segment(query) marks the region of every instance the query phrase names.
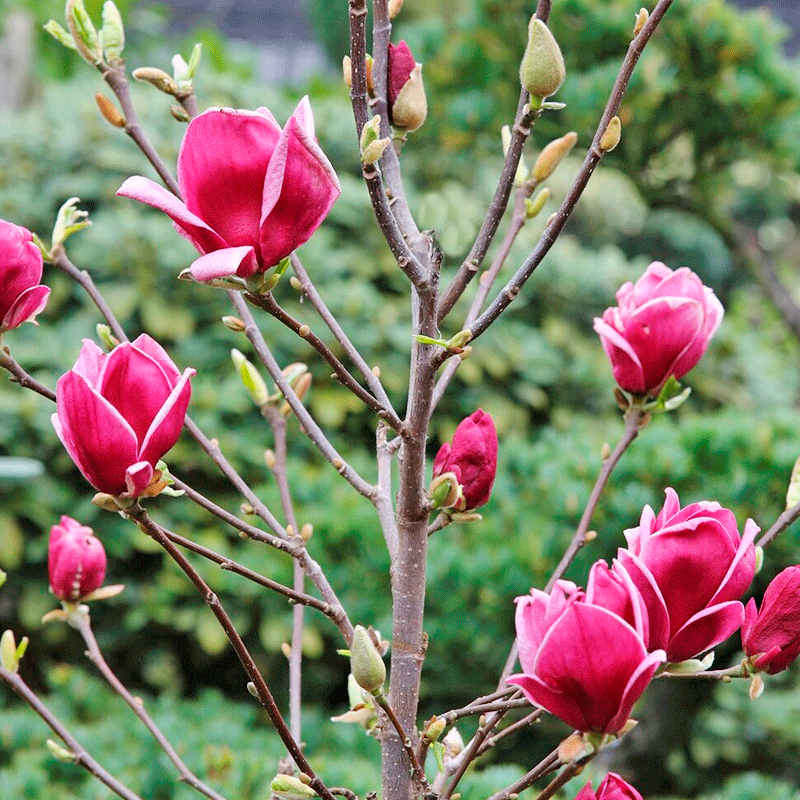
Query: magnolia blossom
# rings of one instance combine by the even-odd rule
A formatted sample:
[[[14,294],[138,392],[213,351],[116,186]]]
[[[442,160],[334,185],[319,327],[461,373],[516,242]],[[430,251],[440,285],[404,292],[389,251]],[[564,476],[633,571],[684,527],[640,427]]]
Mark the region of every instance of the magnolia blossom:
[[[637,790],[618,775],[614,773],[609,773],[599,785],[596,791],[592,790],[591,783],[587,783],[583,789],[576,795],[575,800],[642,800],[642,796]]]
[[[745,610],[739,600],[751,583],[755,570],[754,540],[760,528],[748,518],[741,537],[733,513],[714,502],[693,503],[682,509],[676,491],[667,488],[665,504],[657,516],[649,505],[643,511],[639,527],[624,531],[629,548],[618,552],[618,561],[612,568],[620,580],[630,580],[637,588],[647,610],[649,650],[665,648],[669,662],[679,662],[703,653],[732,634],[741,626]],[[595,595],[594,600],[618,609],[618,601],[600,600]],[[612,594],[606,589],[603,594],[606,599]]]
[[[73,603],[77,602],[100,587],[105,577],[106,565],[106,555],[102,544],[93,534],[92,529],[82,525],[68,516],[62,516],[59,524],[53,526],[50,534],[48,550],[48,569],[50,589],[57,598]]]
[[[584,592],[568,581],[559,581],[550,594],[537,590],[517,599],[516,622],[519,657],[523,672],[508,679],[509,683],[519,686],[532,703],[545,709],[579,731],[618,733],[628,721],[633,706],[645,689],[656,669],[666,659],[663,651],[647,652],[641,627],[636,628],[608,609],[587,602]]]
[[[757,610],[756,601],[751,598],[746,607],[744,620],[741,631],[743,649],[757,669],[773,674],[784,670],[800,655],[800,566],[792,566],[785,569],[771,581],[763,597],[761,607]]]
[[[679,380],[696,365],[707,349],[710,340],[720,323],[724,312],[722,306],[710,288],[704,286],[697,275],[686,267],[673,271],[662,262],[653,262],[637,282],[624,284],[617,293],[618,306],[606,309],[602,317],[594,319],[594,328],[611,363],[614,378],[621,388],[634,394],[656,396],[671,375]]]
[[[32,233],[25,228],[0,219],[0,334],[17,327],[26,321],[35,323],[35,316],[44,309],[50,293],[50,288],[40,284],[43,268],[43,259],[41,251],[33,242]]]
[[[192,276],[200,282],[231,275],[246,278],[273,267],[309,239],[325,217],[341,191],[334,169],[316,142],[313,116],[308,98],[304,96],[282,130],[269,110],[263,107],[253,112],[226,108],[208,110],[190,121],[178,156],[178,180],[183,202],[157,183],[138,175],[126,180],[116,193],[159,208],[171,217],[179,233],[189,239],[202,255],[191,266]]]
[[[154,476],[155,465],[175,443],[182,428],[191,392],[189,380],[196,370],[187,369],[181,374],[161,346],[145,333],[134,341],[122,343],[106,354],[90,340],[85,340],[79,357],[72,369],[59,379],[56,389],[57,412],[52,417],[53,426],[72,459],[90,484],[99,491],[118,496],[137,497],[145,492]]]
[[[498,442],[495,426],[490,415],[479,409],[458,424],[451,444],[446,442],[440,448],[434,460],[433,471],[434,478],[449,472],[454,474],[457,482],[461,488],[463,500],[459,506],[459,510],[470,510],[480,507],[488,502],[495,477],[497,465]]]

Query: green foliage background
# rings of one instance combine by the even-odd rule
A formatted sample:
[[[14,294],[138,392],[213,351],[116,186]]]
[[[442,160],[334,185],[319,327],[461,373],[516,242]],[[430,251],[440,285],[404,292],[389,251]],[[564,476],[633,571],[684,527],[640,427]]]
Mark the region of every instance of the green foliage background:
[[[440,712],[493,689],[513,636],[513,598],[544,582],[574,530],[599,466],[601,447],[621,434],[608,366],[590,325],[625,280],[634,280],[652,259],[693,267],[724,301],[727,314],[706,358],[687,378],[694,395],[678,413],[654,421],[623,459],[592,523],[600,536],[575,562],[569,576],[580,582],[594,558],[612,556],[646,503],[659,506],[665,485],[675,486],[683,502],[712,498],[768,528],[782,508],[788,475],[797,456],[798,345],[736,262],[728,238],[741,225],[773,254],[796,295],[800,94],[797,66],[779,55],[780,30],[763,14],[741,14],[719,0],[677,0],[636,70],[625,105],[623,142],[598,170],[570,225],[505,319],[475,344],[434,419],[431,456],[461,418],[480,406],[494,415],[500,435],[499,477],[482,521],[436,533],[430,551],[426,664],[421,714]],[[93,526],[110,553],[109,581],[126,583],[125,594],[91,609],[102,647],[124,681],[153,699],[158,716],[196,766],[234,798],[266,797],[280,748],[246,696],[242,672],[211,616],[174,567],[139,532],[89,503],[92,494],[53,435],[48,402],[5,382],[0,387],[0,454],[27,455],[48,465],[36,480],[0,483],[0,564],[11,576],[0,594],[0,625],[33,638],[23,670],[104,764],[150,798],[188,796],[152,745],[89,672],[74,631],[38,622],[54,604],[46,589],[46,534],[62,512]],[[0,216],[47,236],[60,203],[74,195],[92,212],[93,227],[68,242],[72,260],[90,271],[131,336],[144,329],[165,344],[179,365],[197,367],[191,414],[272,507],[279,505],[262,458],[270,437],[230,366],[229,348],[248,344],[218,322],[229,311],[223,294],[173,279],[195,256],[162,215],[113,195],[128,174],[151,172],[132,143],[98,117],[92,94],[103,88],[99,76],[42,39],[34,98],[25,110],[0,122]],[[403,153],[411,200],[422,227],[437,230],[450,276],[467,251],[493,191],[501,160],[498,127],[511,120],[518,96],[517,66],[531,1],[460,0],[438,16],[410,0],[399,31],[424,65],[432,114]],[[794,671],[769,682],[766,696],[751,704],[744,685],[653,687],[639,712],[642,724],[608,766],[624,771],[647,797],[778,798],[797,796],[796,680]],[[405,286],[374,223],[361,178],[346,90],[322,76],[310,83],[319,139],[341,177],[342,197],[301,256],[327,301],[402,408],[410,338]],[[290,470],[300,519],[315,525],[311,548],[355,620],[390,632],[388,563],[372,508],[339,479],[293,425]],[[564,111],[541,119],[526,157],[569,128],[587,145],[625,50],[638,1],[555,0],[551,23],[569,62]],[[351,786],[362,795],[377,785],[377,747],[359,731],[326,722],[345,708],[347,661],[335,653],[341,641],[325,620],[309,611],[304,664],[307,750],[327,781]],[[0,797],[107,797],[102,789],[46,754],[44,726],[6,694],[0,718]],[[48,269],[53,296],[38,328],[27,326],[6,337],[13,354],[34,376],[51,385],[75,361],[82,337],[93,337],[98,313],[63,276]],[[306,359],[315,377],[308,405],[336,442],[370,478],[374,422],[304,346],[266,318],[262,325],[281,362]],[[290,634],[290,606],[234,576],[204,565],[204,575],[223,598],[282,703],[286,701],[286,669],[280,646]],[[300,96],[253,79],[253,58],[202,32],[207,51],[197,89],[202,106],[268,107],[283,121]],[[163,497],[151,504],[159,521],[276,579],[289,581],[291,566],[281,555],[242,540],[184,500]],[[464,798],[479,800],[510,782],[558,741],[564,726],[549,722],[508,741],[464,785]],[[194,39],[166,43],[158,34],[158,16],[130,8],[128,66],[166,65],[175,50],[188,54]],[[175,472],[234,512],[240,503],[187,436],[169,454]],[[164,158],[173,163],[183,131],[152,86],[135,86],[138,107]],[[549,183],[554,199],[521,233],[508,263],[520,263],[567,189],[581,161],[569,157]],[[757,595],[782,566],[799,561],[796,525],[771,547],[754,589]],[[285,281],[276,291],[282,304],[318,329],[313,314]],[[736,659],[736,641],[717,649],[718,666]]]

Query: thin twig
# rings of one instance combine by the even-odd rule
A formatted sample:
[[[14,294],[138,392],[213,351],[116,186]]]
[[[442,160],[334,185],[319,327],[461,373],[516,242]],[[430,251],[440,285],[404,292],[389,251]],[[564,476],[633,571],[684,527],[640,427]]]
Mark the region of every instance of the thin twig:
[[[0,367],[8,371],[12,377],[9,380],[20,385],[24,388],[29,389],[50,400],[55,402],[56,396],[53,391],[36,380],[25,371],[11,355],[7,346],[3,346],[0,350]]]
[[[376,437],[376,455],[378,475],[378,490],[374,502],[383,534],[390,557],[390,562],[394,563],[399,545],[397,523],[392,495],[392,468],[393,452],[392,445],[387,438],[388,426],[382,422],[377,426]]]
[[[238,315],[245,324],[245,334],[253,346],[259,358],[298,419],[305,433],[337,471],[361,494],[371,500],[375,496],[376,488],[367,482],[341,457],[288,383],[257,325],[246,302],[239,292],[229,291],[229,295]]]
[[[402,422],[393,409],[387,407],[360,385],[325,343],[311,330],[309,326],[301,323],[279,305],[270,291],[265,295],[256,294],[247,292],[244,296],[248,301],[271,315],[310,344],[325,360],[333,369],[336,378],[368,407],[374,411],[394,429],[398,432],[402,426]]]
[[[0,666],[0,678],[8,684],[45,722],[64,742],[73,754],[75,763],[90,773],[110,789],[125,800],[143,800],[140,796],[134,793],[101,766],[83,747],[71,734],[65,726],[35,694],[25,683],[20,676]]]
[[[146,711],[142,700],[134,697],[122,683],[104,659],[93,632],[89,614],[77,612],[71,617],[88,648],[86,654],[111,686],[122,698],[147,728],[181,775],[181,779],[197,791],[214,800],[226,800],[223,796],[200,780],[185,764],[169,741]]]
[[[520,709],[529,708],[531,704],[526,698],[518,697],[510,699],[499,700],[481,705],[472,705],[440,715],[449,723],[459,718],[470,716],[476,716],[499,711],[508,711],[516,709]]]
[[[265,709],[279,736],[300,770],[308,776],[310,786],[325,800],[333,800],[333,795],[313,770],[303,754],[299,744],[291,734],[270,691],[253,658],[217,596],[190,563],[139,504],[125,511],[126,516],[139,525],[140,529],[161,545],[192,582],[208,606],[215,615],[255,688],[259,701]]]
[[[800,517],[800,502],[787,508],[761,537],[755,545],[764,548],[769,544],[781,533]]]
[[[488,800],[509,800],[510,796],[518,794],[532,785],[537,780],[556,769],[560,763],[557,750],[554,750],[538,764],[527,773],[515,782],[501,791],[491,796]]]
[[[517,731],[529,726],[537,720],[543,713],[542,709],[537,708],[518,720],[510,724],[493,735],[487,738],[478,750],[477,757],[479,757],[484,753],[497,744],[500,740]]]
[[[548,800],[573,777],[581,772],[586,764],[598,755],[600,751],[596,750],[591,753],[576,761],[572,762],[564,768],[560,774],[543,790],[537,795],[536,800]],[[488,800],[506,800],[506,796],[501,793],[501,797],[494,796]]]
[[[291,260],[293,269],[300,283],[303,294],[307,297],[321,318],[325,323],[346,354],[361,373],[374,396],[392,413],[396,413],[379,377],[369,366],[359,351],[345,333],[338,321],[325,304],[321,296],[296,253],[292,253]]]

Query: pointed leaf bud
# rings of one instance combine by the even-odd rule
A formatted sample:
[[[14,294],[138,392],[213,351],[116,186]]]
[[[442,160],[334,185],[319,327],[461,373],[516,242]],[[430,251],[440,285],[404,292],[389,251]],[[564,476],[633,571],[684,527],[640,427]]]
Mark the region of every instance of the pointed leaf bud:
[[[463,495],[456,475],[452,472],[447,472],[433,478],[430,484],[428,491],[433,508],[451,508],[457,506],[460,500],[463,500]]]
[[[70,235],[92,224],[86,219],[88,216],[88,211],[79,210],[74,207],[80,200],[76,197],[71,197],[61,207],[58,212],[52,235],[52,248],[54,249],[63,244]]]
[[[0,588],[4,585],[7,579],[7,573],[1,569],[0,570]]]
[[[18,672],[19,663],[27,647],[29,641],[27,636],[23,638],[17,646],[13,631],[7,628],[0,637],[0,664],[7,670],[13,673]]]
[[[546,187],[543,187],[533,200],[526,198],[526,218],[531,219],[539,214],[551,195],[550,189]]]
[[[293,775],[280,774],[275,776],[271,783],[271,790],[272,794],[284,800],[306,800],[317,796],[316,792],[309,786]]]
[[[77,756],[73,751],[66,748],[51,738],[46,739],[46,745],[52,756],[62,763],[77,763]]]
[[[600,140],[599,145],[601,151],[605,152],[609,152],[615,149],[621,138],[621,122],[619,116],[614,116],[610,121]]]
[[[102,11],[102,26],[100,34],[100,38],[104,55],[109,62],[113,62],[119,60],[125,44],[125,36],[123,23],[119,10],[112,0],[105,0]]]
[[[426,725],[422,734],[424,739],[429,742],[435,742],[439,739],[447,724],[444,718],[434,716]]]
[[[360,138],[360,148],[362,155],[367,147],[380,138],[380,125],[381,119],[379,115],[375,115],[372,119],[363,126]]]
[[[391,143],[391,139],[388,137],[371,142],[368,146],[362,150],[362,164],[373,164],[380,160],[385,150]]]
[[[116,107],[111,100],[102,93],[98,91],[95,95],[96,102],[102,116],[113,126],[120,128],[124,128],[127,123],[125,118]]]
[[[566,75],[564,60],[558,44],[547,26],[534,15],[529,24],[528,41],[520,69],[520,77],[522,85],[532,97],[542,99],[554,94],[563,83]]]
[[[75,604],[102,586],[106,570],[106,555],[102,544],[94,535],[92,529],[67,516],[62,516],[59,524],[55,525],[51,528],[48,549],[48,567],[50,590],[60,600]]]
[[[246,326],[240,318],[233,316],[223,316],[221,320],[227,329],[237,332],[243,332]]]
[[[640,33],[649,18],[649,13],[646,8],[642,7],[637,14],[633,31],[634,38]]]
[[[547,179],[555,170],[561,161],[573,148],[577,141],[577,133],[573,132],[569,132],[563,136],[550,142],[540,153],[534,165],[532,176],[537,182],[541,182]]]
[[[342,63],[342,74],[344,83],[350,88],[352,88],[352,61],[349,55],[344,55]]]
[[[43,27],[45,31],[46,31],[64,46],[74,50],[77,50],[72,34],[63,28],[59,23],[54,20],[49,20]]]
[[[84,5],[84,0],[67,0],[66,9],[66,21],[76,49],[84,60],[91,65],[96,65],[101,61],[100,44],[98,33],[87,12]]]
[[[396,17],[402,8],[404,4],[404,0],[389,0],[388,5],[388,11],[389,19],[392,20]]]
[[[798,458],[795,463],[792,470],[786,497],[786,508],[789,508],[800,503],[800,458]]]
[[[132,75],[137,80],[150,83],[163,92],[175,96],[178,92],[178,86],[174,78],[164,71],[155,67],[142,67],[133,70]]]
[[[363,689],[373,694],[379,691],[385,682],[386,670],[384,662],[368,632],[363,626],[357,625],[354,630],[351,646],[351,672],[357,684]]]
[[[269,398],[266,385],[263,379],[256,368],[239,350],[235,348],[231,350],[231,356],[234,364],[239,374],[243,384],[248,391],[255,405],[261,407],[268,402]]]

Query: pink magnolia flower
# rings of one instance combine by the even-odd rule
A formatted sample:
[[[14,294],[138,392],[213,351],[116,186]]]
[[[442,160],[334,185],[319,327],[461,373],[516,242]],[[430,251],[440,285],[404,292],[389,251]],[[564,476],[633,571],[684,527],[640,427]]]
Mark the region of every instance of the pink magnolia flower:
[[[25,321],[35,323],[35,316],[44,309],[51,290],[45,285],[38,285],[43,272],[43,259],[40,249],[33,243],[31,231],[0,219],[0,334],[17,327]]]
[[[592,790],[590,781],[576,796],[574,800],[643,800],[641,795],[637,790],[618,775],[614,773],[608,773],[598,787],[596,792]]]
[[[662,262],[653,262],[637,282],[624,284],[617,293],[618,306],[606,309],[602,318],[595,318],[594,327],[610,361],[615,380],[622,389],[637,395],[656,396],[671,375],[679,380],[696,365],[707,349],[710,340],[720,323],[724,312],[722,306],[710,288],[704,286],[698,276],[686,267],[673,271]]]
[[[728,637],[742,625],[744,609],[739,599],[751,583],[755,570],[754,539],[760,529],[752,519],[748,519],[741,537],[733,513],[714,502],[693,503],[682,509],[676,492],[668,487],[664,506],[657,516],[648,505],[643,511],[639,527],[624,531],[630,549],[619,551],[618,560],[640,592],[647,608],[650,624],[648,647],[664,647],[669,662],[679,662],[704,652]],[[668,618],[668,630],[663,623],[665,611]]]
[[[85,340],[79,357],[72,369],[59,379],[56,390],[57,413],[52,416],[53,426],[72,459],[90,484],[99,491],[118,496],[136,497],[145,492],[153,477],[156,463],[175,443],[182,428],[191,393],[190,378],[196,371],[188,368],[181,374],[161,346],[145,333],[134,341],[121,343],[107,355],[89,339]]]
[[[446,442],[442,444],[434,460],[433,471],[433,478],[451,471],[462,489],[463,503],[459,510],[472,510],[488,503],[496,473],[497,464],[498,442],[495,426],[490,415],[479,409],[458,425],[453,437],[452,444]]]
[[[105,577],[106,565],[106,555],[102,544],[93,534],[92,529],[82,525],[68,516],[62,516],[59,524],[53,526],[50,534],[48,550],[48,568],[50,589],[57,598],[73,603],[77,602],[101,586]]]
[[[274,266],[308,240],[326,216],[341,190],[332,166],[316,142],[313,117],[308,97],[303,98],[282,130],[269,110],[263,107],[254,112],[226,108],[208,110],[190,121],[178,156],[178,180],[183,202],[157,183],[138,175],[126,180],[117,193],[161,209],[171,217],[179,233],[189,239],[202,255],[190,266],[193,278],[203,281],[235,274],[244,279]]]
[[[741,631],[743,648],[755,667],[771,675],[784,670],[800,655],[800,566],[790,566],[777,575],[770,583],[763,597],[761,607],[757,610],[755,600],[751,598],[746,607],[744,621]]]
[[[516,622],[519,657],[523,673],[509,677],[508,682],[520,687],[532,703],[545,709],[579,731],[617,733],[624,727],[635,703],[643,692],[659,664],[666,660],[664,651],[647,652],[641,628],[637,629],[608,609],[587,602],[583,592],[569,582],[559,581],[550,594],[537,590],[517,599]]]

